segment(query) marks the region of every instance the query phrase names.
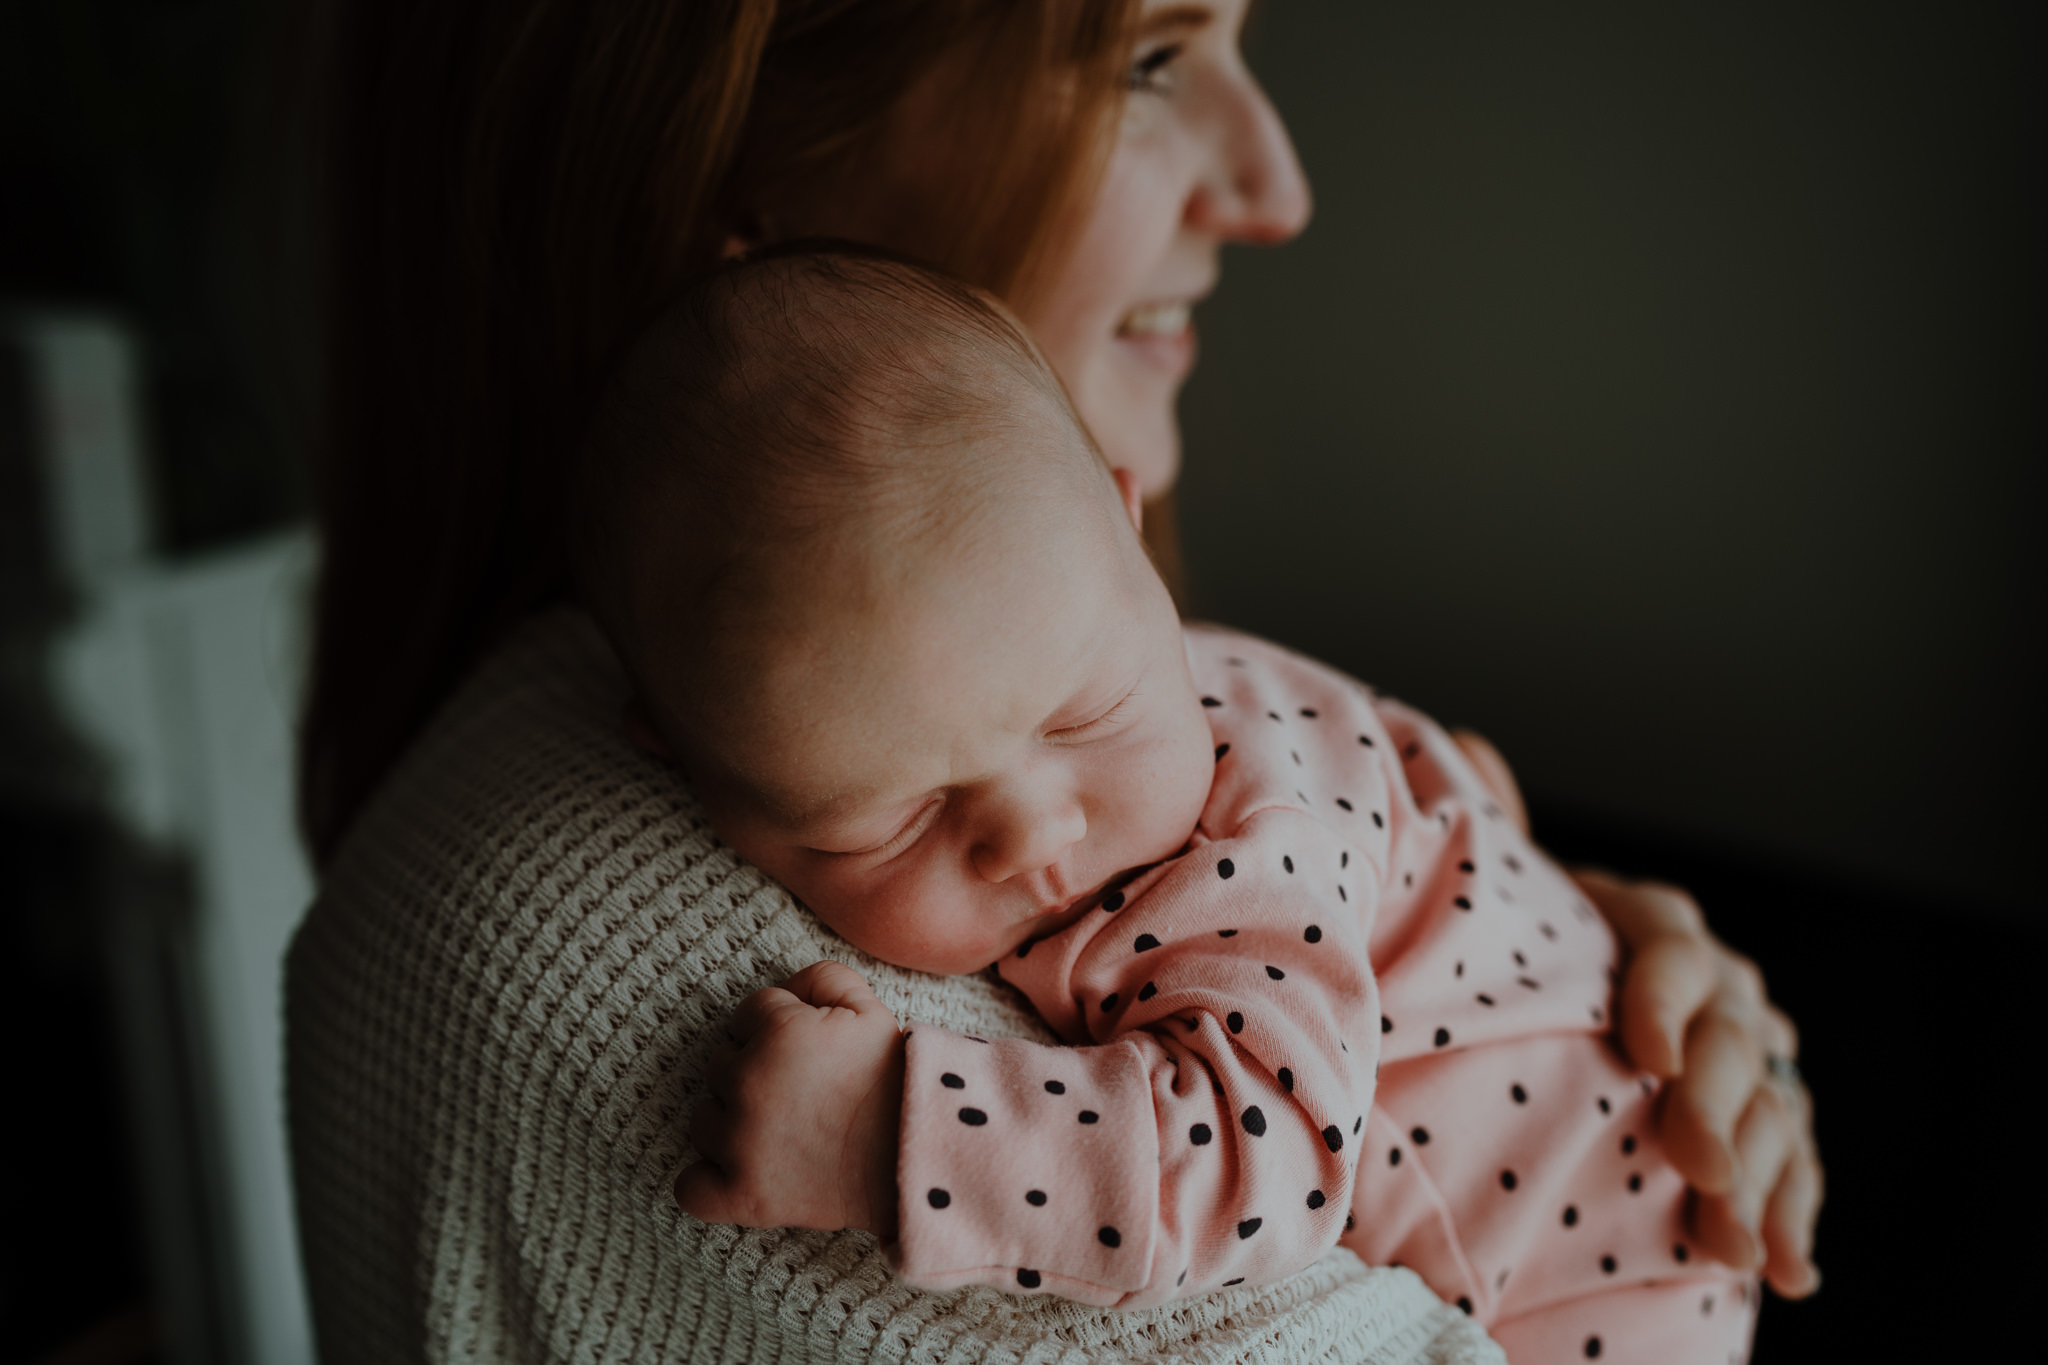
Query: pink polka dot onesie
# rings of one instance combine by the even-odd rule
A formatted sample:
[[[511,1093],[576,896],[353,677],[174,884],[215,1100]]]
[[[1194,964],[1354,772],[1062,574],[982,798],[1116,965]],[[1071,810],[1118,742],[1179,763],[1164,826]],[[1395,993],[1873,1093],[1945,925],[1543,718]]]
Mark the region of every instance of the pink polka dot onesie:
[[[1574,885],[1505,818],[1448,737],[1427,719],[1322,666],[1246,636],[1195,627],[1187,647],[1215,739],[1216,779],[1186,852],[1104,895],[1094,912],[996,965],[1072,1047],[972,1038],[915,1025],[907,1041],[896,1270],[928,1290],[976,1284],[1128,1308],[1289,1274],[1341,1242],[1372,1264],[1402,1263],[1483,1322],[1516,1364],[1597,1358],[1711,1365],[1746,1359],[1756,1294],[1748,1279],[1689,1252],[1682,1223],[1683,1181],[1659,1154],[1651,1111],[1654,1086],[1619,1059],[1608,1030],[1616,941]]]

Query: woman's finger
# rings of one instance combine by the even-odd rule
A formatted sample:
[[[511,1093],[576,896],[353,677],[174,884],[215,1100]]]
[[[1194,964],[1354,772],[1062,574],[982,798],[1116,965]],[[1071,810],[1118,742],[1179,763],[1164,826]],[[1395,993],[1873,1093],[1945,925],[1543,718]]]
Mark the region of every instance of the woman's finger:
[[[1813,1235],[1824,1192],[1824,1175],[1813,1152],[1803,1142],[1791,1158],[1765,1210],[1762,1223],[1762,1234],[1766,1252],[1766,1277],[1777,1292],[1788,1298],[1802,1298],[1820,1288],[1820,1274],[1812,1259]]]
[[[1760,1263],[1763,1249],[1761,1228],[1765,1204],[1777,1188],[1798,1143],[1795,1120],[1777,1085],[1766,1085],[1757,1089],[1736,1128],[1734,1143],[1739,1169],[1729,1196],[1730,1211],[1755,1240]]]
[[[1712,1196],[1727,1193],[1737,1184],[1740,1163],[1734,1144],[1736,1124],[1756,1093],[1763,1076],[1763,1060],[1753,1032],[1713,1009],[1699,1015],[1688,1030],[1683,1072],[1669,1086],[1659,1134],[1674,1165],[1692,1186]]]
[[[1628,960],[1618,1003],[1620,1039],[1632,1064],[1663,1079],[1678,1074],[1684,1065],[1685,1026],[1714,995],[1721,982],[1718,956],[1694,901],[1683,893],[1660,884],[1623,881],[1604,871],[1589,868],[1576,870],[1572,875],[1622,941]]]

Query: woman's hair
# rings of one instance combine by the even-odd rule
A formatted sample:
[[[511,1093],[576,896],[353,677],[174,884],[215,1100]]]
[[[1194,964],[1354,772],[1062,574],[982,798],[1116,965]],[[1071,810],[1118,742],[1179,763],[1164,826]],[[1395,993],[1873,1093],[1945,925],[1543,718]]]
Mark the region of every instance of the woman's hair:
[[[903,131],[902,97],[948,58],[947,128],[971,144],[930,191],[886,223],[887,242],[1015,301],[1091,193],[1122,84],[1136,0],[335,0],[327,23],[324,248],[327,266],[324,421],[316,484],[324,557],[316,598],[312,680],[300,745],[300,821],[316,860],[324,862],[371,790],[483,651],[520,617],[565,593],[563,504],[583,426],[609,366],[684,279],[716,263],[727,236],[749,220],[860,194]]]

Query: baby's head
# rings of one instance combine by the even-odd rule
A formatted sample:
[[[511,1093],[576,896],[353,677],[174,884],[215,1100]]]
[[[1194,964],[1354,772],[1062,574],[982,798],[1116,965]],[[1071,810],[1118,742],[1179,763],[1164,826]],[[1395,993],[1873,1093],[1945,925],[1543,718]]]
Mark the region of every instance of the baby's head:
[[[733,263],[688,293],[631,352],[602,402],[584,458],[573,555],[584,592],[627,664],[654,745],[678,760],[719,833],[859,948],[896,964],[945,974],[972,971],[1078,917],[1118,875],[1177,853],[1199,817],[1214,765],[1172,603],[1138,536],[1135,485],[1105,467],[1052,373],[1018,324],[990,297],[916,265],[857,253],[809,249]]]

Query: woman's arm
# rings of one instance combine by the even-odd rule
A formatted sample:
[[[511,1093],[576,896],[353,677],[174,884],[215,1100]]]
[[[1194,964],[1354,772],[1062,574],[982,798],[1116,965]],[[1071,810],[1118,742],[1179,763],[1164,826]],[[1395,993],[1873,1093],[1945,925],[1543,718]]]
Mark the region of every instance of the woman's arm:
[[[1813,1135],[1811,1099],[1796,1073],[1797,1032],[1790,1020],[1770,1003],[1758,968],[1714,937],[1693,898],[1676,888],[1588,869],[1574,875],[1623,941],[1627,956],[1618,1004],[1621,1040],[1633,1064],[1668,1081],[1660,1136],[1676,1167],[1699,1193],[1693,1233],[1705,1250],[1729,1265],[1760,1270],[1779,1293],[1796,1299],[1815,1291],[1820,1278],[1810,1253],[1825,1181]],[[1456,731],[1454,738],[1522,828],[1528,830],[1526,810],[1510,768],[1494,747],[1472,731]]]

